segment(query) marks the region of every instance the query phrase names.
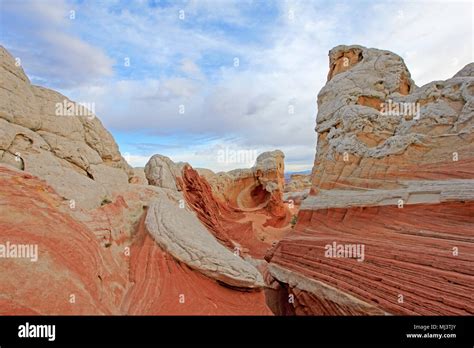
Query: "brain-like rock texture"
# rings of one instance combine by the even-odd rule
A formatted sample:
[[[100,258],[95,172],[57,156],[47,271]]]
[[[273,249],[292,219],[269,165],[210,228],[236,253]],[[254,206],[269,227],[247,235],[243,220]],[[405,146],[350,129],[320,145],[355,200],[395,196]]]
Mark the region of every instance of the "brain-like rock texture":
[[[354,49],[360,50],[361,60],[354,63],[349,70],[340,72],[332,77],[319,93],[317,123],[318,140],[313,189],[351,188],[356,189],[395,188],[397,179],[406,178],[436,179],[453,177],[460,178],[472,176],[473,99],[472,76],[460,76],[444,81],[435,81],[419,88],[415,86],[403,61],[400,57],[390,52],[356,46],[338,46],[330,52],[331,62],[339,56],[336,52],[345,52]]]
[[[269,272],[284,285],[284,292],[295,296],[292,311],[297,314],[382,314],[473,315],[474,269],[474,198],[472,188],[474,184],[474,79],[472,62],[449,80],[431,82],[419,88],[415,85],[402,59],[394,53],[360,46],[338,46],[329,52],[330,68],[327,82],[318,95],[317,133],[318,141],[310,195],[303,201],[296,226],[266,257],[270,261]]]
[[[133,171],[122,157],[112,136],[90,110],[80,106],[59,93],[42,87],[31,85],[21,66],[16,66],[14,58],[0,45],[0,163],[6,163],[45,179],[51,185],[64,197],[74,201],[80,206],[91,208],[98,207],[104,198],[110,198],[114,192],[118,190],[134,178]]]

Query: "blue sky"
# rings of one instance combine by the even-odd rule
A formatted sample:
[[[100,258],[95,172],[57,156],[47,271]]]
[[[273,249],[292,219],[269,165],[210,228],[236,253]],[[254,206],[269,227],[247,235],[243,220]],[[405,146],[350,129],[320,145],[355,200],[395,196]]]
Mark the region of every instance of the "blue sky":
[[[187,161],[197,167],[206,167],[217,171],[249,166],[253,163],[225,162],[217,160],[220,150],[258,152],[279,148],[285,152],[287,170],[297,171],[311,168],[315,153],[316,136],[314,129],[317,110],[316,95],[325,83],[328,69],[327,51],[339,44],[357,44],[394,51],[403,57],[416,83],[421,85],[432,80],[449,78],[473,59],[473,3],[469,1],[330,1],[252,0],[140,1],[1,0],[0,42],[16,57],[20,57],[24,68],[33,83],[58,90],[75,101],[94,103],[97,115],[114,136],[127,159],[133,166],[142,166],[154,152],[166,155],[177,161]],[[290,105],[295,113],[288,113]]]

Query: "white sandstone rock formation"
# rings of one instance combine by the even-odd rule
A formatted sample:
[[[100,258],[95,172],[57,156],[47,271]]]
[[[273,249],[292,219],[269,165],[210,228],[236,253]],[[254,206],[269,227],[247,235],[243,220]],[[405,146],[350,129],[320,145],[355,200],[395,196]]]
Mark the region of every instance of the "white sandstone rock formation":
[[[175,163],[167,157],[159,154],[154,154],[147,163],[144,170],[147,179],[149,184],[160,187],[165,188],[176,190],[180,190],[180,189],[176,182],[176,178],[181,176],[181,171],[186,163],[181,162]]]
[[[249,189],[253,189],[257,186],[262,186],[264,190],[271,194],[275,193],[278,191],[283,192],[284,184],[284,153],[279,150],[275,150],[262,153],[257,158],[254,166],[247,169],[237,169],[226,172],[221,172],[215,173],[208,169],[197,169],[198,173],[204,177],[208,181],[217,197],[224,201],[234,203],[236,194]]]
[[[98,118],[88,110],[71,101],[59,93],[42,87],[31,85],[21,66],[16,66],[14,58],[0,45],[0,163],[8,164],[44,179],[61,195],[68,200],[73,200],[78,207],[91,208],[99,207],[101,202],[132,181],[134,174],[131,168],[122,157],[112,136],[102,125]]]
[[[260,287],[264,285],[262,276],[256,268],[233,253],[217,241],[214,237],[202,224],[196,216],[185,208],[180,208],[178,203],[163,195],[150,204],[145,223],[147,228],[157,243],[164,249],[180,261],[214,279],[235,287],[252,288]]]

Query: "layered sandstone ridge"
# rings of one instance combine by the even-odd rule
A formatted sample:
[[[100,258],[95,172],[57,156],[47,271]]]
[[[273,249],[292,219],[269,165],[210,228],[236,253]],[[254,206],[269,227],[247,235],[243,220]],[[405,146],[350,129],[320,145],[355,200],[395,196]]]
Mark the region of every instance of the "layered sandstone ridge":
[[[251,168],[245,169],[237,169],[227,172],[223,172],[215,173],[207,169],[198,169],[199,174],[206,178],[216,194],[218,198],[228,203],[241,209],[253,209],[265,207],[271,200],[272,196],[281,195],[284,189],[284,154],[279,150],[264,152],[257,157],[255,165]]]
[[[152,201],[147,213],[145,223],[147,229],[160,246],[180,261],[210,277],[234,287],[251,288],[264,286],[263,279],[259,270],[225,247],[234,248],[234,244],[221,228],[217,228],[212,224],[219,224],[223,218],[222,213],[222,207],[218,205],[213,196],[210,189],[206,191],[200,190],[199,200],[208,199],[208,205],[205,211],[197,210],[201,220],[185,205],[185,200],[195,208],[192,204],[195,200],[191,199],[190,192],[195,192],[202,184],[198,175],[198,182],[189,186],[188,173],[193,170],[188,163],[175,163],[166,156],[155,154],[148,162],[145,167],[145,174],[150,184],[165,189],[169,189],[174,196],[174,200],[163,196]],[[224,243],[220,244],[216,238],[205,226],[209,227]],[[214,218],[210,217],[210,213],[214,214]]]
[[[113,138],[93,113],[55,91],[31,85],[21,66],[16,66],[14,58],[1,46],[0,58],[0,245],[37,245],[38,259],[34,262],[24,258],[1,256],[0,261],[0,313],[5,315],[36,314],[139,314],[143,315],[160,314],[271,314],[265,302],[260,273],[252,265],[217,242],[189,207],[175,212],[191,195],[192,186],[185,187],[182,180],[194,183],[189,177],[166,176],[148,186],[146,169],[131,169],[123,159]],[[242,238],[252,236],[250,225],[246,224]],[[173,238],[173,247],[160,241],[166,237]],[[159,176],[167,171],[165,166],[153,174]]]
[[[134,210],[138,215],[144,204],[162,196],[168,199],[172,194],[167,190],[152,186],[127,192],[114,201],[94,210],[73,209],[46,182],[28,173],[6,165],[0,165],[0,220],[0,244],[38,245],[38,258],[34,263],[27,258],[0,258],[0,315],[149,315],[267,315],[272,314],[265,304],[263,291],[238,291],[224,286],[178,261],[159,246],[146,229],[143,216],[135,226],[128,226],[128,217]]]
[[[339,208],[360,207],[394,205],[402,208],[408,204],[436,204],[460,201],[474,201],[474,179],[455,179],[451,180],[408,180],[399,182],[399,188],[388,190],[364,190],[358,191],[337,189],[329,190],[320,190],[317,195],[309,196],[302,204],[301,209],[306,210],[315,210],[331,208]]]
[[[287,208],[280,199],[274,205],[283,209],[283,223],[279,220],[281,216],[273,213],[271,202],[265,202],[259,206],[252,209],[236,207],[221,197],[221,191],[217,191],[207,180],[205,175],[202,175],[202,170],[196,170],[186,163],[175,163],[165,156],[154,154],[145,167],[145,171],[148,180],[151,184],[169,189],[181,197],[180,201],[174,204],[179,206],[179,212],[186,215],[189,222],[188,230],[197,232],[195,238],[202,234],[203,238],[211,233],[220,244],[214,246],[218,249],[222,245],[233,252],[233,256],[249,256],[262,259],[268,248],[288,230],[290,221],[286,217],[289,213]],[[272,185],[269,173],[276,167],[275,157],[269,155],[266,161],[274,163],[266,166],[270,169],[261,175],[269,175],[261,180],[267,180],[268,187]],[[207,267],[215,268],[210,255]],[[189,214],[188,209],[196,214],[196,218]],[[256,185],[254,177],[252,177],[252,185]],[[224,257],[221,261],[225,263],[228,257]],[[211,171],[206,175],[215,175]],[[183,240],[183,243],[192,243],[192,241],[187,242]],[[156,213],[161,214],[162,209]],[[210,253],[209,249],[206,253]]]
[[[90,208],[98,207],[104,199],[110,199],[114,193],[130,182],[134,182],[134,172],[122,157],[112,136],[90,110],[80,106],[59,93],[42,87],[31,85],[21,66],[16,66],[14,58],[0,45],[0,163],[5,163],[43,178],[65,198],[74,201],[79,206]]]
[[[474,64],[469,64],[451,79],[431,82],[421,87],[415,85],[402,59],[391,52],[357,46],[338,46],[329,52],[330,70],[327,83],[319,93],[317,123],[318,141],[310,196],[303,201],[296,226],[268,255],[270,273],[284,285],[285,293],[295,296],[290,310],[297,314],[353,315],[374,314],[473,315],[474,272],[472,266],[474,259],[474,143],[473,134],[474,120]],[[343,248],[340,254],[328,253],[335,244]]]
[[[283,201],[283,197],[285,181],[284,176],[284,154],[279,150],[275,150],[262,153],[257,157],[253,168],[243,169],[237,169],[227,172],[223,172],[215,173],[207,169],[197,169],[198,174],[204,178],[210,185],[214,194],[215,198],[231,209],[251,214],[255,212],[263,212],[272,219],[263,222],[263,227],[270,226],[281,229],[286,227],[289,223],[291,219],[291,214],[287,206]]]

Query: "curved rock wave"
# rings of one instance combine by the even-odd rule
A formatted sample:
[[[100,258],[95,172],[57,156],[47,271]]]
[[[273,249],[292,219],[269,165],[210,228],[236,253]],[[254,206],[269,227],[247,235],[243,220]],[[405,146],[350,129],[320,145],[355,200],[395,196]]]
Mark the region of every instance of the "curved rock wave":
[[[210,277],[232,286],[250,288],[262,287],[264,285],[262,276],[258,270],[222,245],[214,237],[201,223],[196,216],[165,197],[161,197],[150,204],[145,223],[148,230],[159,245],[177,259],[185,263],[192,268],[196,269]]]

